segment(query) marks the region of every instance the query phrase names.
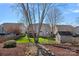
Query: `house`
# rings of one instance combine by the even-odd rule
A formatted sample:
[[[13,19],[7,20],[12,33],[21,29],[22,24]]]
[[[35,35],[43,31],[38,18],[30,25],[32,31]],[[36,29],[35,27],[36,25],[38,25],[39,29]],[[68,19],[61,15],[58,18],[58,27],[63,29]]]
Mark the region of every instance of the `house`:
[[[50,36],[51,30],[51,28],[49,24],[42,24],[39,35],[42,36],[46,37]],[[39,25],[40,24],[33,24],[29,26],[28,27],[29,32],[34,33],[32,32],[37,33],[38,33]],[[56,40],[59,44],[61,40],[60,37],[59,33],[56,32],[58,32],[56,26],[55,29],[54,34],[56,34]]]
[[[26,29],[25,30],[26,26],[25,28],[24,24],[20,23],[4,23],[0,26],[4,26],[3,27],[6,32],[18,34],[23,33],[25,33]]]
[[[46,24],[42,24],[40,31],[40,35],[43,36],[49,36],[51,32],[51,30],[50,25]]]
[[[56,25],[55,28],[54,34],[56,34],[56,41],[60,43],[60,42],[65,43],[72,43],[77,41],[78,43],[79,37],[74,37],[75,32],[77,34],[79,34],[79,28],[78,27],[74,28],[73,26],[69,25]],[[45,36],[45,37],[49,36],[51,32],[51,28],[49,24],[42,24],[40,32],[39,36],[40,35],[41,36]],[[27,27],[29,32],[30,32],[33,33],[31,32],[37,33],[39,28],[39,24],[34,24],[30,25]]]
[[[59,34],[61,38],[61,42],[64,43],[70,43],[74,42],[73,31],[74,31],[74,27],[70,25],[57,25],[58,31]]]
[[[50,27],[48,24],[42,24],[40,31],[40,34],[38,35],[43,36],[49,36],[50,32],[51,32]],[[39,24],[33,24],[29,26],[28,27],[29,32],[32,32],[37,33],[39,28]]]
[[[2,43],[10,39],[15,39],[16,37],[16,35],[5,31],[4,27],[1,25],[0,26],[0,43]]]
[[[26,31],[25,27],[26,28],[22,23],[3,23],[5,24],[1,24],[0,27],[0,43],[2,43],[8,40],[17,39],[20,35],[19,34],[27,32]]]

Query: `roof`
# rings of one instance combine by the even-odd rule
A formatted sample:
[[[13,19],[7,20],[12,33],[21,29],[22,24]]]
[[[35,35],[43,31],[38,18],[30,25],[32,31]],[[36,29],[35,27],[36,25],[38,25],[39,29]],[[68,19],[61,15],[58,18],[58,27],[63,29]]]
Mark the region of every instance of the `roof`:
[[[74,29],[74,27],[70,25],[57,25],[58,31],[68,31],[72,32]],[[37,24],[33,24],[29,26],[29,30],[32,31],[34,28],[34,31],[37,31],[37,29],[39,26],[38,22]],[[49,24],[42,24],[41,30],[44,30],[45,29],[50,31],[51,29]],[[24,27],[24,24],[20,23],[4,23],[1,25],[5,26],[6,24],[6,26],[11,25],[23,25]],[[33,28],[32,29],[32,27],[33,27]]]
[[[4,27],[10,27],[8,26],[12,27],[11,26],[15,27],[20,26],[24,27],[26,26],[22,23],[4,23],[0,25]]]
[[[23,23],[4,23],[0,25],[4,27],[3,28],[6,30],[4,31],[11,32],[15,30],[22,30],[26,29],[26,28]]]
[[[4,24],[0,24],[3,25],[25,25],[21,23],[2,23]]]
[[[71,25],[57,25],[55,26],[59,29],[57,30],[60,31],[73,32],[74,31],[74,27]],[[41,30],[42,29],[46,28],[47,30],[51,30],[50,25],[46,24],[42,24]],[[39,25],[40,24],[34,24],[30,26],[29,26],[31,30],[32,28],[32,26],[37,28]]]
[[[33,24],[28,27],[30,32],[31,31],[34,29],[34,31],[38,31],[39,24]],[[46,24],[42,24],[41,30],[50,30],[50,25]]]
[[[58,31],[67,31],[72,32],[74,29],[74,27],[70,25],[57,25]]]

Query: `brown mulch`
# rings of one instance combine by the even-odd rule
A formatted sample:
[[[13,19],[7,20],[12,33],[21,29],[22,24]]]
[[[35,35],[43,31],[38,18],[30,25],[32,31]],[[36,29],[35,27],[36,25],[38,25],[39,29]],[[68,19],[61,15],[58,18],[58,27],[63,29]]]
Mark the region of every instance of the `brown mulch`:
[[[76,51],[73,51],[69,49],[68,46],[64,46],[63,48],[62,45],[55,46],[55,45],[44,45],[46,48],[50,49],[51,52],[53,52],[56,56],[79,56],[79,53],[76,53]],[[73,50],[75,49],[75,47],[71,47],[71,48],[73,48]],[[78,48],[77,46],[76,48]],[[65,48],[65,47],[67,47]],[[69,47],[70,47],[70,46]]]
[[[27,45],[25,44],[16,44],[18,45],[14,48],[3,48],[3,43],[0,43],[0,56],[25,56],[25,53]]]
[[[17,44],[17,46],[13,48],[3,48],[3,43],[0,43],[0,56],[35,56],[37,52],[37,47],[34,45],[30,43],[31,44]]]
[[[37,51],[37,47],[33,45],[30,45],[30,47],[28,47],[28,44],[17,44],[17,46],[15,48],[3,48],[3,43],[0,43],[0,56],[26,56],[26,55],[29,56],[29,55],[34,56],[37,53],[36,51]],[[78,52],[79,50],[76,49],[79,49],[79,47],[74,47],[74,46],[67,46],[67,45],[44,45],[46,48],[49,49],[50,52],[54,53],[56,56],[79,56],[79,52]],[[76,52],[76,50],[78,51]],[[78,52],[78,53],[77,52]]]

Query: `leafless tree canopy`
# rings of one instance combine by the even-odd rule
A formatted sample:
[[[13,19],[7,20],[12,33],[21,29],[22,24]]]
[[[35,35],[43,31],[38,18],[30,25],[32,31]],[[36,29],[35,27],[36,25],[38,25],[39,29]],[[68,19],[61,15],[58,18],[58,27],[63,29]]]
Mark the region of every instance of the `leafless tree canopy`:
[[[39,35],[42,24],[44,20],[44,19],[48,18],[51,23],[52,24],[56,24],[59,19],[61,14],[59,10],[60,9],[54,8],[56,7],[52,8],[50,7],[53,7],[53,4],[47,4],[45,3],[41,4],[43,3],[32,4],[34,3],[30,4],[31,3],[27,4],[29,3],[26,4],[22,3],[17,5],[19,5],[18,9],[19,8],[20,11],[21,9],[22,17],[23,15],[25,22],[26,20],[26,24],[30,25],[34,24],[38,22],[39,25],[37,34],[36,35],[35,40],[38,40]],[[33,32],[34,34],[34,29]],[[32,27],[32,29],[33,29],[33,28]]]
[[[53,32],[55,31],[55,27],[57,24],[58,23],[62,20],[61,17],[62,19],[62,14],[60,10],[59,11],[59,7],[58,9],[54,4],[53,7],[50,9],[48,15],[47,13],[48,18],[49,19],[47,19],[51,28],[51,33],[52,31],[51,35],[55,34]]]

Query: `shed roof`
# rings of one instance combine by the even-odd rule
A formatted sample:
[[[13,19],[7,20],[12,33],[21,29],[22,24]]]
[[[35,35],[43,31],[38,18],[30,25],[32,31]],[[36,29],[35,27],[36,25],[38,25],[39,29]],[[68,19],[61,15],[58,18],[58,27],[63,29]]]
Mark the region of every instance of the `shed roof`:
[[[69,25],[57,25],[58,31],[64,31],[73,32],[74,28],[73,26]]]

